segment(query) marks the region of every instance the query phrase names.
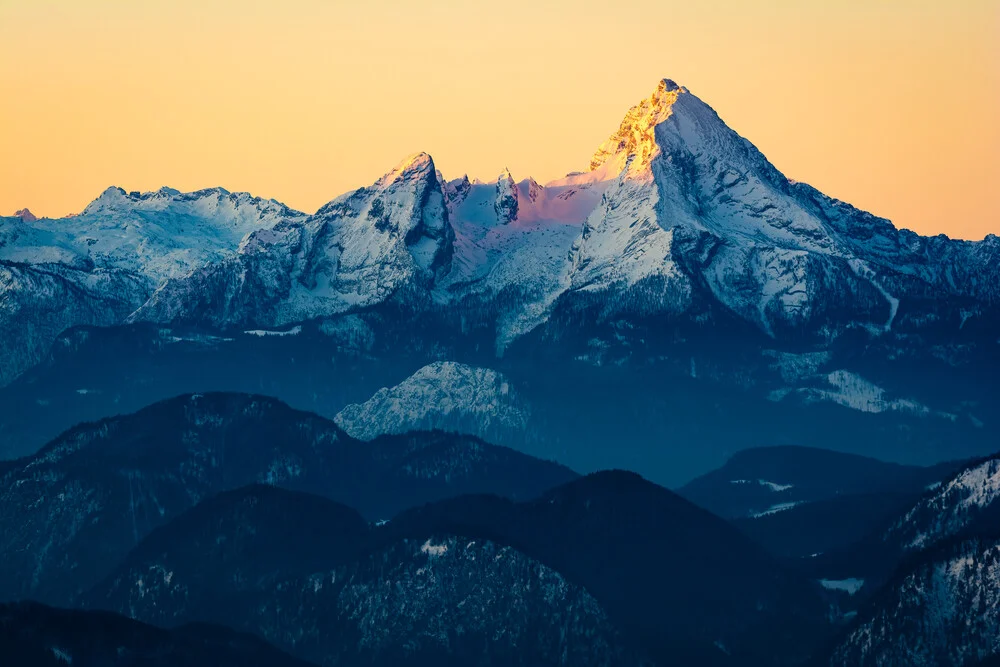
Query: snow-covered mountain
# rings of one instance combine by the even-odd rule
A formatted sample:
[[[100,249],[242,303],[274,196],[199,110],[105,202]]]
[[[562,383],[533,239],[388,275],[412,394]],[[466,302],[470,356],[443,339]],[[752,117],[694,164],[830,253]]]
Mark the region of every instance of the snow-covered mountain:
[[[966,467],[939,485],[935,485],[915,506],[893,524],[883,537],[886,542],[897,545],[905,552],[910,552],[928,549],[961,533],[970,526],[990,515],[992,521],[1000,516],[1000,454]]]
[[[412,155],[372,185],[339,197],[308,218],[279,204],[217,189],[185,194],[168,189],[138,195],[111,188],[74,219],[3,225],[0,257],[14,262],[51,263],[125,270],[150,278],[159,289],[131,318],[159,322],[188,321],[223,326],[280,326],[399,300],[451,305],[497,299],[502,292],[517,294],[517,303],[499,304],[495,336],[498,349],[545,321],[557,300],[602,293],[610,303],[604,314],[640,303],[643,311],[696,316],[713,307],[734,314],[774,339],[803,334],[828,340],[848,325],[864,327],[875,333],[926,326],[929,318],[958,327],[997,308],[1000,242],[992,236],[979,243],[920,237],[784,177],[755,147],[728,127],[711,108],[686,89],[665,78],[649,97],[630,110],[619,128],[595,153],[588,170],[542,186],[530,179],[518,183],[506,169],[495,182],[445,181],[427,154]]]
[[[981,660],[1000,657],[1000,520],[1000,458],[995,456],[966,465],[942,483],[932,485],[924,496],[877,536],[887,549],[883,553],[896,558],[897,570],[860,611],[858,619],[836,644],[829,664],[951,666],[979,664]],[[863,555],[866,545],[862,543],[857,548]]]
[[[829,666],[888,667],[898,665],[910,665],[914,667],[956,667],[979,664],[981,660],[1000,655],[1000,539],[977,537],[958,542],[933,551],[899,573],[862,612],[858,621],[837,644],[828,661]]]
[[[166,283],[131,319],[135,321],[191,321],[225,327],[235,325],[274,327],[377,305],[397,294],[423,289],[450,267],[454,237],[440,181],[430,156],[422,153],[407,158],[369,188],[362,188],[333,200],[307,219],[291,221],[253,233],[241,243],[237,255]]]
[[[496,180],[446,179],[426,153],[412,155],[369,186],[342,195],[307,217],[275,202],[213,189],[185,195],[169,189],[141,194],[110,189],[78,216],[60,221],[0,218],[0,382],[7,383],[41,360],[62,331],[80,325],[152,324],[227,338],[239,332],[322,330],[338,354],[395,364],[407,358],[406,372],[441,359],[504,373],[530,393],[576,364],[596,368],[602,386],[612,373],[639,396],[616,395],[623,405],[591,407],[594,416],[671,398],[680,378],[708,387],[746,392],[775,404],[775,414],[828,416],[831,424],[843,422],[827,406],[864,416],[855,432],[876,430],[893,451],[868,453],[919,463],[948,458],[943,442],[968,442],[961,455],[987,453],[979,443],[1000,430],[994,419],[1000,399],[993,382],[1000,334],[1000,239],[992,235],[977,243],[919,236],[783,176],[760,152],[686,88],[665,79],[626,115],[619,128],[596,150],[587,170],[544,184],[503,171]],[[740,448],[785,442],[829,446],[788,433],[768,433],[732,443],[716,437],[713,465]],[[556,428],[550,405],[537,439],[564,453],[574,438]],[[641,442],[660,447],[663,426],[644,408]],[[575,406],[601,390],[579,386],[549,393]],[[329,382],[354,383],[349,373]],[[347,402],[328,407],[333,415]]]
[[[403,433],[415,430],[443,430],[474,435],[491,442],[504,442],[524,432],[530,409],[519,397],[507,378],[494,370],[469,366],[453,362],[436,362],[422,368],[399,384],[390,388],[382,388],[363,404],[350,404],[339,412],[335,419],[336,423],[353,437],[369,440],[383,434]]]
[[[144,193],[127,193],[120,188],[110,187],[78,215],[57,220],[21,218],[19,223],[11,219],[0,222],[0,260],[33,265],[59,263],[82,269],[94,268],[124,271],[148,278],[154,288],[169,278],[183,276],[196,267],[218,261],[235,252],[243,238],[253,231],[270,228],[280,221],[301,219],[305,216],[273,200],[264,200],[245,193],[231,193],[219,187],[185,194],[170,188]]]
[[[21,219],[26,222],[34,222],[38,220],[37,216],[35,216],[28,208],[25,208],[15,211],[14,216]]]
[[[21,211],[13,218],[0,218],[0,337],[0,383],[6,383],[40,360],[61,331],[79,325],[108,326],[123,323],[167,279],[183,275],[200,266],[219,261],[235,252],[244,236],[254,230],[270,228],[281,220],[296,220],[305,216],[274,201],[217,188],[185,194],[165,187],[155,192],[129,194],[113,186],[86,207],[80,215],[57,220],[36,218]]]

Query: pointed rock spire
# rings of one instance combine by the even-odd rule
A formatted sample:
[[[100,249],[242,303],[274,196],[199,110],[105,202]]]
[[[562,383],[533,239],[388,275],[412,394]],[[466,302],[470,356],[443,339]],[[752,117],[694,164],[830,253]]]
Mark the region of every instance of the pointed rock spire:
[[[670,118],[674,104],[680,95],[689,92],[669,79],[663,79],[658,84],[651,96],[629,110],[617,131],[599,147],[592,158],[590,166],[591,171],[596,170],[618,157],[620,171],[628,163],[634,168],[639,165],[648,164],[657,150],[654,132],[655,127]]]
[[[24,208],[19,210],[14,213],[14,217],[20,218],[23,222],[34,222],[38,220],[38,219],[28,208]]]
[[[517,219],[518,211],[518,196],[517,187],[509,170],[505,168],[497,180],[496,191],[496,197],[494,203],[494,207],[498,221],[502,224],[508,224]]]
[[[453,205],[457,205],[463,201],[471,189],[471,183],[467,174],[461,177],[448,182],[443,186],[448,202]]]

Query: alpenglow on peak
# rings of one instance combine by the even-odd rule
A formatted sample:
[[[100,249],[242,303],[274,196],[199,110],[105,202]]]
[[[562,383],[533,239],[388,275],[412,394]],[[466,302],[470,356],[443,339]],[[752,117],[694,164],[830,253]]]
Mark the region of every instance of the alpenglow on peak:
[[[651,95],[629,110],[617,131],[598,147],[592,158],[590,165],[590,171],[598,170],[613,158],[620,156],[626,159],[630,156],[640,164],[648,163],[657,150],[655,141],[654,128],[671,116],[674,104],[680,95],[688,93],[687,89],[680,86],[670,79],[663,78]],[[620,167],[624,168],[624,161]]]

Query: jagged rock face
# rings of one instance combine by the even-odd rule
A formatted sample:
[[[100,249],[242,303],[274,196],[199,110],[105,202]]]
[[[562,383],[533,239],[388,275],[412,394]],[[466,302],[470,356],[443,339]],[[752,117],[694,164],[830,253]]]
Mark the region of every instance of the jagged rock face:
[[[143,303],[148,293],[148,284],[142,277],[120,271],[92,270],[78,270],[63,264],[35,265],[0,261],[0,384],[5,384],[43,359],[60,333],[69,328],[84,323],[101,326],[109,326],[119,323]]]
[[[591,160],[590,171],[596,171],[607,166],[619,171],[625,168],[638,170],[649,165],[654,156],[658,151],[654,136],[655,128],[671,117],[673,105],[684,90],[671,80],[665,79],[658,83],[657,88],[651,96],[629,110],[617,131],[597,149]]]
[[[492,369],[478,368],[452,362],[436,362],[422,368],[397,386],[381,389],[365,403],[347,405],[334,420],[353,437],[369,440],[382,434],[435,429],[474,435],[491,442],[506,442],[524,432],[530,412],[506,377]]]
[[[245,193],[231,193],[221,188],[184,193],[166,187],[154,192],[128,194],[113,186],[91,203],[79,215],[59,220],[37,220],[31,225],[9,226],[0,221],[0,259],[35,264],[58,262],[126,271],[147,278],[154,289],[167,279],[183,276],[194,269],[223,259],[235,253],[242,238],[253,231],[269,228],[283,220],[303,219],[303,215],[273,200],[264,200]]]
[[[505,170],[498,179],[496,187],[496,198],[494,204],[494,208],[499,224],[508,224],[517,219],[518,213],[518,194],[517,187],[509,171]]]
[[[25,222],[34,222],[39,219],[27,208],[18,210],[14,213],[14,217],[19,218]]]
[[[672,82],[663,81],[651,97],[630,111],[619,131],[595,153],[591,168],[603,178],[614,178],[603,205],[588,220],[575,253],[573,289],[585,291],[632,288],[652,279],[652,290],[672,293],[672,298],[646,307],[684,313],[695,306],[689,293],[697,291],[778,339],[803,333],[825,336],[850,324],[886,331],[895,323],[901,300],[920,296],[924,290],[948,292],[955,288],[949,273],[967,274],[967,267],[955,264],[954,255],[968,253],[980,274],[995,271],[978,257],[982,254],[995,257],[990,240],[978,245],[950,241],[938,251],[931,270],[906,232],[897,232],[889,223],[822,196],[813,189],[788,181],[749,143],[726,126],[709,106]],[[975,293],[996,306],[996,296],[964,281],[963,294]]]
[[[250,235],[241,245],[237,256],[167,284],[132,319],[138,321],[188,321],[223,326],[239,323],[251,326],[278,326],[380,304],[405,292],[424,293],[451,265],[454,232],[450,224],[444,194],[431,158],[423,153],[407,159],[373,185],[335,199],[305,221],[288,222]]]
[[[182,397],[154,405],[134,414],[76,427],[30,457],[0,468],[0,599],[31,597],[62,604],[92,585],[148,533],[207,496],[258,481],[315,493],[359,509],[370,518],[387,518],[407,507],[464,493],[483,492],[527,499],[576,476],[568,469],[467,437],[441,433],[419,433],[379,438],[372,443],[354,440],[325,418],[292,410],[274,399],[240,394],[208,394]]]
[[[7,244],[7,252],[21,256],[30,247],[62,263],[88,258],[98,264],[138,270],[156,283],[171,278],[133,318],[137,320],[278,326],[401,300],[427,306],[428,291],[439,305],[495,302],[497,351],[547,320],[558,300],[603,293],[605,304],[598,315],[605,318],[636,311],[702,319],[708,309],[734,314],[771,337],[826,341],[848,327],[865,327],[874,333],[996,316],[1000,243],[994,236],[978,244],[922,238],[785,178],[750,143],[729,129],[711,108],[678,84],[664,79],[651,96],[629,111],[618,130],[595,152],[589,173],[573,175],[544,188],[530,180],[517,184],[506,170],[493,186],[471,184],[467,178],[445,183],[426,154],[412,156],[370,187],[337,198],[308,219],[278,204],[213,190],[184,195],[168,189],[142,194],[110,189],[78,218],[90,231],[80,235],[92,248],[60,238],[39,237]],[[221,242],[224,253],[204,250],[207,229]],[[237,258],[227,250],[248,231]],[[127,230],[125,243],[103,231]],[[489,190],[488,204],[475,194],[477,186]],[[941,314],[931,312],[943,299],[951,301]]]
[[[583,310],[592,321],[653,315],[712,324],[734,316],[777,341],[827,343],[850,328],[865,328],[873,334],[965,325],[970,319],[995,328],[1000,287],[1000,242],[993,236],[980,243],[922,238],[785,178],[750,143],[728,128],[711,108],[678,84],[664,79],[651,96],[629,111],[618,130],[595,152],[589,173],[576,174],[542,187],[530,179],[517,184],[507,171],[493,184],[473,184],[466,178],[446,183],[426,153],[410,157],[373,185],[335,199],[309,219],[278,204],[214,189],[186,195],[170,190],[131,195],[112,187],[71,225],[82,225],[79,242],[43,231],[0,246],[0,258],[33,256],[72,265],[83,260],[142,273],[155,287],[169,279],[131,319],[137,321],[200,323],[213,326],[281,326],[395,302],[419,309],[458,308],[467,319],[493,327],[498,355],[519,337],[549,322],[555,310]],[[237,256],[231,250],[243,238]]]
[[[814,416],[831,403],[873,417],[850,435],[879,428],[870,453],[921,464],[935,457],[986,453],[999,398],[992,381],[1000,323],[1000,241],[991,236],[978,244],[917,236],[785,178],[761,154],[689,91],[666,80],[630,114],[595,156],[594,169],[545,184],[505,177],[494,182],[445,181],[425,154],[412,157],[370,187],[339,197],[313,216],[261,213],[260,226],[239,241],[227,204],[229,195],[200,195],[192,202],[171,191],[131,195],[113,189],[86,216],[127,208],[129,234],[139,229],[160,254],[136,280],[146,285],[105,313],[72,306],[51,322],[52,331],[73,324],[115,324],[125,311],[128,324],[152,324],[228,338],[240,331],[337,329],[330,343],[349,338],[350,354],[392,367],[403,354],[416,360],[406,373],[437,358],[501,369],[513,378],[517,366],[562,376],[580,363],[609,371],[596,381],[605,385],[616,368],[635,377],[654,367],[646,388],[633,380],[616,409],[653,412],[657,402],[676,401],[669,388],[680,378],[696,380],[707,394],[720,387],[742,391],[747,401],[771,400],[785,422]],[[53,263],[86,273],[107,260],[132,275],[135,261],[101,248],[125,228],[100,229],[91,249],[40,233],[39,223],[0,223],[0,256],[11,262]],[[209,215],[219,218],[200,226],[226,241],[207,263],[171,245],[175,236],[149,232],[170,211]],[[1,377],[9,380],[39,360],[53,333],[32,321],[15,331]],[[671,484],[719,463],[738,446],[730,433],[716,434],[711,462],[663,477],[662,469],[682,470],[674,461],[644,470]],[[607,438],[554,427],[539,434],[561,452],[605,446]],[[833,443],[776,427],[740,441]],[[639,431],[636,447],[664,449],[652,425]],[[373,390],[367,386],[327,407],[331,415]],[[528,392],[546,381],[537,375],[516,379]],[[365,381],[347,373],[329,381],[352,387]],[[498,187],[518,205],[497,208]],[[308,351],[289,344],[283,353],[300,360]],[[586,401],[600,390],[582,390],[572,401]],[[0,407],[0,437],[19,428],[5,425]],[[102,416],[117,411],[111,403],[91,414]],[[861,452],[866,445],[854,442],[843,446]],[[36,303],[18,294],[13,303]]]
[[[936,550],[895,578],[862,613],[858,622],[835,647],[828,662],[831,667],[845,665],[888,667],[898,665],[911,665],[915,667],[956,667],[975,664],[1000,652],[997,639],[1000,634],[1000,541],[994,538],[973,538]]]

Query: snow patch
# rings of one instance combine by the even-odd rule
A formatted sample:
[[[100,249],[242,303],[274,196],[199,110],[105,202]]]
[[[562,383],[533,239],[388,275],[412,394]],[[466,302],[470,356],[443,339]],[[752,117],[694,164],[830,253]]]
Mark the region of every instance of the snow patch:
[[[793,502],[780,503],[772,505],[768,509],[750,514],[750,518],[759,518],[775,514],[781,512],[789,510],[803,503],[803,501],[791,501]]]
[[[298,325],[288,330],[283,331],[267,330],[257,329],[259,330],[248,330],[243,332],[243,334],[261,337],[277,336],[275,337],[294,336],[299,335],[302,331],[302,326]]]
[[[751,484],[759,485],[765,487],[774,492],[780,492],[788,490],[795,486],[792,484],[781,484],[761,479],[755,480],[731,480],[730,484],[738,485]]]
[[[435,545],[431,543],[431,539],[429,537],[421,547],[421,552],[432,557],[440,557],[446,554],[448,550],[448,546],[445,544]]]

